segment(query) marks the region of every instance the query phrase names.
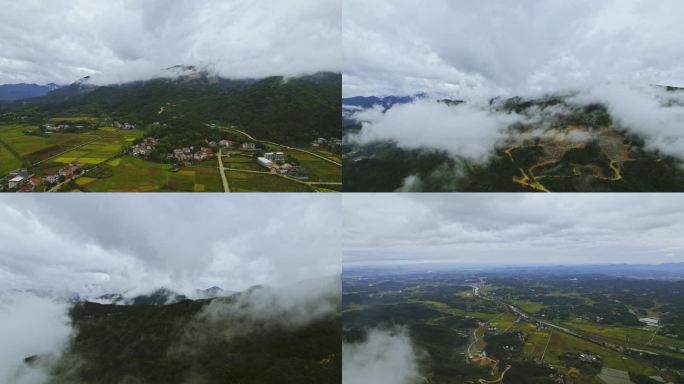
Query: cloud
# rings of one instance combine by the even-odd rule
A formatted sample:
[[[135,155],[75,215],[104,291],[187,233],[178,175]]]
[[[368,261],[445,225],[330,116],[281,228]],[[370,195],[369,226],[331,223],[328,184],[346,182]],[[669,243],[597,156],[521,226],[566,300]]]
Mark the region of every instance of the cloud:
[[[684,131],[681,126],[684,121],[684,92],[668,92],[664,88],[648,86],[628,86],[616,84],[588,88],[570,100],[579,104],[595,103],[601,103],[607,106],[608,110],[616,125],[640,136],[646,141],[647,149],[658,150],[681,159],[684,155]]]
[[[391,330],[372,329],[368,331],[366,340],[359,343],[343,343],[342,348],[343,359],[342,374],[342,384],[364,384],[368,383],[387,384],[413,384],[421,382],[418,364],[418,353],[405,330],[398,328]]]
[[[339,315],[341,301],[341,275],[328,276],[275,289],[268,287],[259,287],[243,292],[236,297],[220,298],[214,300],[204,308],[186,327],[185,333],[171,349],[170,353],[183,355],[194,353],[219,340],[228,341],[238,337],[247,337],[251,334],[257,334],[279,329],[298,330],[318,320]]]
[[[0,382],[6,383],[29,384],[36,384],[43,383],[48,374],[39,367],[30,367],[24,363],[24,358],[35,355],[41,355],[58,354],[67,343],[72,331],[67,313],[68,309],[67,304],[25,293],[13,293],[5,292],[0,295],[0,338],[3,342],[0,348]]]
[[[684,48],[678,40],[684,29],[678,17],[684,10],[684,4],[675,0],[654,3],[644,0],[605,0],[600,2],[581,0],[571,2],[536,0],[521,2],[479,2],[443,0],[431,1],[430,7],[406,0],[386,0],[369,3],[359,0],[347,0],[342,11],[343,48],[344,56],[344,96],[430,93],[434,94],[467,95],[474,93],[513,95],[526,95],[580,88],[599,83],[625,83],[682,85]]]
[[[271,195],[236,195],[228,199],[218,195],[208,195],[200,199],[188,194],[162,195],[109,194],[105,196],[38,196],[34,197],[2,196],[0,200],[0,244],[0,290],[28,290],[61,297],[75,294],[86,297],[95,297],[104,293],[126,292],[130,295],[144,294],[162,286],[193,297],[196,289],[217,286],[230,291],[239,291],[260,283],[277,287],[322,276],[340,274],[340,236],[341,224],[339,200],[336,196],[306,196],[293,194]]]
[[[677,195],[645,194],[580,194],[554,195],[516,194],[395,194],[382,197],[383,204],[377,204],[377,194],[354,194],[343,196],[344,223],[343,246],[344,250],[343,261],[345,265],[360,265],[432,262],[451,262],[463,265],[492,265],[626,263],[654,263],[684,261],[684,242],[679,234],[684,230],[683,198]]]
[[[238,78],[277,75],[293,76],[321,71],[339,71],[341,64],[340,4],[334,0],[255,1],[251,0],[185,0],[173,1],[151,0],[142,2],[133,0],[57,0],[47,3],[37,0],[19,2],[3,1],[0,17],[0,41],[3,48],[0,58],[0,83],[34,82],[67,84],[87,75],[93,75],[93,81],[100,84],[133,81],[159,75],[161,69],[179,64],[209,66],[225,77]]]
[[[364,122],[362,131],[350,139],[362,144],[377,141],[393,140],[401,147],[410,149],[421,148],[434,148],[447,151],[453,155],[479,160],[485,159],[493,150],[495,145],[507,137],[506,131],[509,125],[520,120],[522,116],[492,112],[488,106],[474,102],[453,107],[431,100],[418,100],[413,103],[395,106],[382,114],[378,108],[358,113],[355,118]]]

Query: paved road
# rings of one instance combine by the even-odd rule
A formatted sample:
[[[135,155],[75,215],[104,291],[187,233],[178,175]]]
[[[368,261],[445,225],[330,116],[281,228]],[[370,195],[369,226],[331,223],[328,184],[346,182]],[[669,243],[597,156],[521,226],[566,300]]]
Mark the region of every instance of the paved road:
[[[222,160],[222,149],[219,149],[217,156],[218,158],[219,168],[221,176],[224,192],[230,192],[230,190],[226,175],[225,176],[225,171],[224,166]]]

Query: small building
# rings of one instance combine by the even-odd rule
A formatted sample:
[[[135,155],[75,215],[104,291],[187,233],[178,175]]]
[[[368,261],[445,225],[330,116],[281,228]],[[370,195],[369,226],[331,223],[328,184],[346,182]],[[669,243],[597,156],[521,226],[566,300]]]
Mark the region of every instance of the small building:
[[[274,152],[267,152],[266,154],[265,152],[263,157],[271,161],[275,161],[276,160]]]
[[[270,160],[264,157],[259,157],[258,156],[257,161],[260,165],[270,169],[273,167],[273,162]]]
[[[639,321],[646,324],[648,326],[653,327],[657,327],[659,323],[659,320],[654,318],[640,318]]]
[[[256,150],[256,146],[255,143],[249,142],[244,142],[241,146],[242,149],[245,150],[252,151]]]
[[[17,175],[15,176],[9,180],[8,184],[9,188],[13,189],[18,187],[26,178],[21,175]]]
[[[285,161],[286,159],[285,154],[282,152],[276,152],[274,156],[275,161]]]

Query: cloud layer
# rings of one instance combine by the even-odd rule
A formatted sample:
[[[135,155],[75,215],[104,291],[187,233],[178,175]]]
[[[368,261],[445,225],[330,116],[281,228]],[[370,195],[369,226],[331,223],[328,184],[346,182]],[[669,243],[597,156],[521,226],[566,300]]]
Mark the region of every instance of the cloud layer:
[[[350,194],[343,197],[344,223],[344,265],[360,265],[432,262],[454,262],[463,265],[493,265],[497,266],[531,264],[541,265],[558,264],[635,263],[684,262],[684,241],[680,235],[684,229],[684,198],[675,194],[568,194],[562,195],[510,194],[395,194],[382,196],[383,204],[377,204],[378,196],[371,194]]]
[[[87,75],[93,75],[93,81],[100,83],[116,83],[148,78],[159,74],[161,69],[179,64],[208,66],[225,77],[238,78],[277,75],[291,76],[322,71],[339,71],[341,64],[340,41],[341,37],[340,4],[335,0],[297,0],[285,2],[278,1],[230,0],[171,1],[155,0],[144,1],[128,0],[58,0],[50,1],[30,0],[19,2],[3,0],[0,4],[3,11],[0,16],[0,83],[34,82],[67,84]]]
[[[520,2],[481,2],[442,0],[431,1],[430,6],[406,0],[388,0],[369,2],[358,0],[345,0],[343,8],[344,96],[362,95],[413,94],[420,92],[440,93],[452,95],[476,93],[526,95],[609,82],[651,84],[683,85],[684,69],[681,59],[684,55],[684,46],[679,42],[684,28],[678,17],[684,11],[684,4],[675,0],[652,2],[644,0],[580,0],[571,2],[539,0]]]
[[[485,159],[492,151],[495,145],[506,137],[505,132],[509,125],[520,120],[521,116],[490,112],[488,106],[471,103],[453,107],[427,99],[422,99],[409,104],[396,105],[384,113],[378,108],[356,113],[355,118],[363,122],[363,128],[358,135],[350,135],[350,139],[363,144],[378,141],[394,140],[401,148],[434,148],[444,150],[456,155],[478,160]]]
[[[0,201],[0,244],[0,290],[28,290],[62,296],[73,294],[90,297],[100,294],[127,291],[129,295],[145,293],[160,287],[165,287],[191,296],[196,289],[219,286],[226,290],[242,290],[257,284],[280,286],[324,276],[338,275],[340,271],[340,201],[336,196],[270,195],[236,195],[228,199],[218,195],[208,195],[200,199],[188,194],[165,195],[110,194],[105,196],[1,196]]]

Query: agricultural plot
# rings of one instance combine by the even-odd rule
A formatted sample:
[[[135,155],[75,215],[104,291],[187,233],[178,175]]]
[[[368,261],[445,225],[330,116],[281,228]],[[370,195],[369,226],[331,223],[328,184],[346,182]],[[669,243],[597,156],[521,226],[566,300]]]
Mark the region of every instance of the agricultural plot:
[[[290,150],[286,152],[286,154],[299,161],[301,166],[305,167],[309,172],[309,181],[313,182],[317,181],[330,182],[339,182],[342,178],[342,168],[326,161],[306,153],[298,151]]]
[[[587,351],[602,358],[604,367],[621,370],[629,370],[649,375],[658,373],[651,365],[643,361],[624,356],[618,352],[560,332],[554,332],[551,338],[546,354],[545,361],[556,366],[561,366],[560,356],[566,352],[582,352]]]
[[[100,130],[80,133],[57,133],[49,135],[47,137],[27,135],[23,131],[36,129],[38,126],[26,124],[4,124],[0,126],[0,139],[9,146],[17,153],[24,158],[29,160],[33,163],[40,161],[60,153],[95,138],[104,133]]]
[[[223,160],[225,168],[229,168],[246,170],[261,171],[267,171],[267,169],[257,164],[255,159],[250,157],[240,156],[231,156]]]
[[[564,324],[581,330],[585,332],[599,337],[618,342],[623,342],[645,346],[648,345],[659,345],[667,347],[672,346],[678,349],[684,347],[684,340],[672,338],[657,334],[655,328],[638,327],[628,326],[612,326],[595,324],[581,319],[574,319]]]
[[[84,190],[88,191],[103,192],[129,191],[134,192],[163,191],[194,192],[222,192],[222,187],[218,169],[200,164],[189,167],[185,167],[175,172],[170,171],[172,165],[151,162],[130,156],[125,156],[109,162],[104,166],[111,170],[111,176],[97,179],[95,178],[83,177],[77,180],[77,184]]]
[[[333,161],[340,163],[342,163],[342,158],[340,154],[333,153],[329,151],[322,149],[319,147],[306,147],[308,148],[303,148],[303,149],[317,154]]]
[[[9,172],[21,166],[21,162],[10,152],[0,143],[0,176],[4,176]]]
[[[226,174],[231,190],[237,192],[310,192],[312,189],[307,185],[286,179],[276,175],[270,174],[254,173],[250,172],[226,171]]]
[[[116,132],[111,132],[99,139],[95,141],[62,154],[54,159],[52,162],[64,164],[79,160],[80,163],[94,165],[99,164],[120,153],[124,145],[129,142],[140,136],[142,132],[136,131],[118,131]]]

